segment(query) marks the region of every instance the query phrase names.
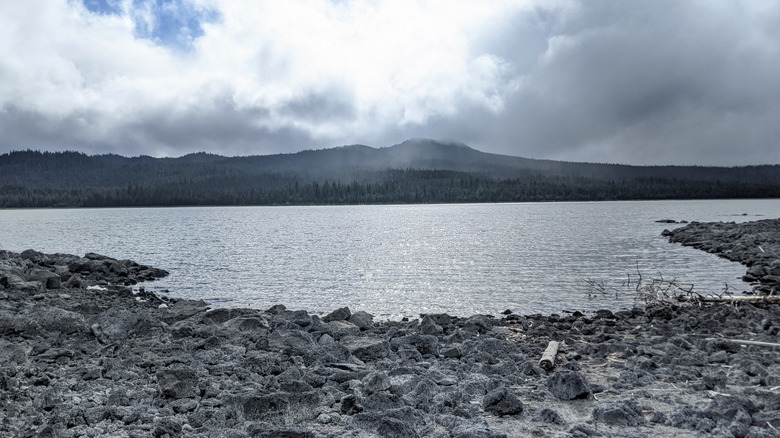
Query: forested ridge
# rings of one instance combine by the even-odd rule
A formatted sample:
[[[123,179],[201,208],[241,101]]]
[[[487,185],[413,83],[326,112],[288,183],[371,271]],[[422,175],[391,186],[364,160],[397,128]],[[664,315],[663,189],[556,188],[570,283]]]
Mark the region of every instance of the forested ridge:
[[[19,151],[0,155],[0,208],[143,206],[337,204],[445,203],[669,199],[759,198],[780,197],[780,165],[725,168],[719,167],[643,166],[555,162],[483,153],[460,144],[449,144],[417,139],[388,148],[376,149],[358,145],[324,150],[266,156],[230,157],[201,153],[176,158],[126,157],[115,155],[88,155],[78,152],[59,152]]]

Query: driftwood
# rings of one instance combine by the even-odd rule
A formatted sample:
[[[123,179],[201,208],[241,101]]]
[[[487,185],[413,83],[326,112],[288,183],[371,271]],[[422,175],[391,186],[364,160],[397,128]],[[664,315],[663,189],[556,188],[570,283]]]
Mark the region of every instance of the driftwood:
[[[555,341],[550,341],[539,362],[539,366],[547,371],[551,371],[555,366],[555,359],[559,346],[559,342]]]
[[[724,296],[710,295],[706,296],[696,295],[682,295],[678,297],[678,301],[699,302],[735,303],[745,302],[748,303],[780,303],[780,295],[762,296]]]
[[[727,342],[744,345],[749,345],[767,347],[780,347],[780,343],[775,343],[759,341],[744,340],[734,339],[708,338],[707,337],[707,341],[718,341]]]

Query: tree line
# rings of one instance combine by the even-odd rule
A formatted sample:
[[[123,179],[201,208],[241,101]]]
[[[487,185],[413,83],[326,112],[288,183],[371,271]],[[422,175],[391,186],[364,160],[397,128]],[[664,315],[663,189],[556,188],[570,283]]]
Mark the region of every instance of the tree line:
[[[7,185],[0,187],[0,208],[73,207],[131,207],[154,206],[281,205],[463,203],[629,200],[761,198],[780,198],[780,187],[751,183],[712,181],[681,181],[665,178],[640,178],[620,181],[578,177],[530,175],[524,178],[496,179],[449,171],[407,169],[387,171],[375,182],[327,180],[303,182],[288,176],[276,176],[272,185],[251,177],[234,177],[174,180],[156,184],[130,183],[122,187],[27,187],[19,185]]]
[[[475,166],[474,161],[485,155],[470,149],[442,147],[442,159],[464,153],[469,155],[451,162],[463,170],[444,170],[419,167],[395,168],[377,167],[380,160],[366,161],[366,157],[380,152],[365,148],[345,148],[275,156],[229,157],[200,153],[177,158],[125,157],[114,155],[88,155],[78,152],[58,152],[20,151],[0,155],[0,208],[225,205],[372,204],[632,200],[743,198],[780,198],[780,166],[760,166],[737,168],[632,167],[581,163],[569,166],[555,162],[544,162],[542,167],[512,167],[512,171],[495,171],[489,166]]]

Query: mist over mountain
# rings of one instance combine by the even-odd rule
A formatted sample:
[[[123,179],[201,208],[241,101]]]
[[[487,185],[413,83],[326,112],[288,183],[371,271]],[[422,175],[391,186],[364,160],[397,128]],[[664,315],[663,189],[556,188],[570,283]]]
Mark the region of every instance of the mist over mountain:
[[[0,207],[187,205],[337,204],[420,202],[500,202],[582,200],[780,197],[780,165],[736,167],[650,166],[559,162],[485,153],[458,142],[412,139],[390,147],[378,148],[356,145],[286,154],[234,157],[197,153],[176,158],[126,157],[115,155],[88,155],[77,152],[55,152],[19,151],[0,155]]]

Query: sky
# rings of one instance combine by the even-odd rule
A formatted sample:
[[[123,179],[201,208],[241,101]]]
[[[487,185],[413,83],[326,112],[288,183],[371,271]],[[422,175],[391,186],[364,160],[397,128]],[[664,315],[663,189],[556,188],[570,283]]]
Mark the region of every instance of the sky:
[[[456,140],[487,152],[546,159],[650,165],[724,165],[780,164],[780,2],[770,0],[51,0],[0,1],[0,153],[24,149],[82,151],[91,154],[177,156],[200,151],[229,155],[261,155],[357,144],[384,147],[417,137]]]

